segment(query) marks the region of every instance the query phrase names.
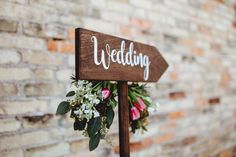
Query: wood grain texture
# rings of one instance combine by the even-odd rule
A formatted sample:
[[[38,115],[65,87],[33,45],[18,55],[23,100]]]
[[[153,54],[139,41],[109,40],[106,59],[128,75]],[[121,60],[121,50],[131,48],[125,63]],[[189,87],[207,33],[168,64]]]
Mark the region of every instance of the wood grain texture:
[[[121,81],[145,82],[155,82],[159,79],[166,69],[167,69],[168,65],[160,53],[155,47],[136,42],[135,42],[117,37],[112,36],[101,33],[88,30],[80,28],[76,28],[76,38],[75,42],[76,48],[76,78],[83,80],[98,80]],[[98,43],[98,56],[100,59],[101,49],[105,49],[105,45],[108,44],[110,45],[112,49],[116,49],[119,50],[121,45],[121,41],[124,40],[126,45],[125,52],[127,52],[129,47],[128,45],[132,42],[134,43],[134,49],[137,53],[141,52],[144,54],[148,55],[151,62],[149,69],[149,79],[145,81],[144,78],[144,69],[138,66],[132,67],[128,65],[123,66],[123,65],[116,63],[111,63],[110,68],[107,70],[104,69],[102,65],[98,65],[94,64],[93,52],[94,48],[93,42],[91,40],[92,35],[97,37]]]
[[[130,157],[130,153],[129,138],[129,112],[128,95],[128,83],[125,81],[119,81],[118,84],[118,99],[119,105],[118,109],[119,113],[119,139],[120,147],[119,145],[120,153],[120,157]]]

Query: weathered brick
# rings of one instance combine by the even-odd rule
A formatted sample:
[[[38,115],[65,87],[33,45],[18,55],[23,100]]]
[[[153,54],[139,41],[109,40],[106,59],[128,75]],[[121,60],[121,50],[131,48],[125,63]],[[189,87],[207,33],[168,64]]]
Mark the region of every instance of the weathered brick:
[[[21,126],[21,123],[15,119],[11,118],[7,119],[0,119],[0,133],[5,132],[17,131]]]
[[[131,36],[131,30],[129,26],[120,26],[119,31],[120,34],[124,36],[129,37]]]
[[[125,2],[110,0],[112,1],[107,1],[107,9],[110,10],[118,12],[122,14],[129,15],[131,15],[133,13],[133,9],[134,9],[131,5],[127,5],[129,4]]]
[[[64,90],[64,86],[63,84],[55,83],[37,83],[35,84],[26,84],[24,88],[24,92],[26,96],[55,96],[61,94],[62,94],[63,90]]]
[[[52,24],[48,24],[44,25],[36,23],[24,23],[23,27],[24,29],[24,33],[27,35],[32,36],[36,36],[42,37],[51,38],[66,39],[68,35],[67,34],[67,30],[66,28],[59,25]]]
[[[152,1],[140,0],[130,0],[130,3],[136,7],[144,8],[147,9],[151,9],[152,7]]]
[[[72,76],[73,72],[71,69],[63,69],[56,72],[56,78],[60,81],[69,81],[70,80],[70,76]]]
[[[186,97],[185,93],[183,92],[171,92],[170,94],[169,92],[169,97],[172,99],[181,99]]]
[[[58,144],[50,145],[42,147],[29,149],[26,150],[25,157],[54,157],[64,155],[68,153],[69,153],[69,145],[66,143],[60,143]]]
[[[0,19],[0,31],[9,32],[16,32],[18,27],[18,22],[14,21],[4,20],[6,19]]]
[[[23,80],[30,79],[32,75],[32,73],[30,69],[24,68],[0,68],[0,80],[4,81],[15,80]]]
[[[1,152],[1,157],[17,157],[15,156],[20,157],[24,157],[23,150],[21,149],[14,149],[10,150],[6,150]]]
[[[44,17],[45,14],[44,13],[42,10],[35,8],[31,8],[31,7],[27,5],[23,5],[14,3],[8,3],[4,1],[1,1],[0,4],[0,15],[5,17],[8,18],[16,19],[20,20],[37,21],[42,21]]]
[[[18,52],[17,52],[13,50],[7,50],[1,49],[0,52],[0,64],[16,64],[20,62],[21,58]]]
[[[91,0],[91,6],[102,9],[106,7],[107,6],[106,2],[107,4],[106,0]]]
[[[191,51],[193,55],[200,56],[204,55],[204,50],[201,48],[194,47]]]
[[[174,135],[172,133],[168,133],[166,134],[157,136],[154,140],[153,138],[155,144],[156,142],[157,144],[166,142],[171,140],[171,138],[172,140]]]
[[[7,48],[20,48],[24,49],[39,50],[44,50],[46,48],[46,44],[44,40],[43,39],[28,37],[23,36],[19,35],[5,34],[0,34],[0,47]],[[35,44],[36,43],[38,44]],[[33,45],[35,46],[32,46]]]
[[[6,83],[4,84],[0,84],[0,97],[7,96],[12,96],[17,95],[18,91],[17,86],[14,84]]]
[[[71,67],[75,67],[75,56],[73,55],[69,55],[68,58],[68,65]]]
[[[232,150],[225,150],[219,154],[219,157],[233,157],[233,153]]]
[[[21,141],[21,145],[23,146],[27,146],[29,147],[33,145],[41,144],[45,143],[49,141],[49,133],[46,131],[34,131],[36,132],[32,132],[24,133],[20,135]]]
[[[87,139],[83,139],[85,140],[74,141],[70,143],[70,150],[73,152],[80,152],[80,151],[88,149],[88,140]]]
[[[45,128],[55,126],[57,126],[57,124],[59,120],[60,117],[53,116],[54,113],[55,115],[56,108],[54,111],[53,109],[53,114],[47,114],[34,115],[24,116],[22,122],[23,129],[24,128]]]
[[[177,112],[173,112],[169,113],[168,118],[172,120],[182,118],[186,115],[186,113],[181,111],[175,111]]]
[[[220,103],[220,98],[218,97],[213,97],[215,98],[210,98],[208,101],[209,104],[211,105],[215,105]]]
[[[49,40],[47,44],[48,44],[48,50],[50,51],[57,52],[68,53],[72,53],[72,55],[75,51],[75,47],[74,43],[68,41],[58,40]]]
[[[91,29],[93,30],[102,32],[110,34],[114,34],[115,30],[115,25],[113,23],[101,20],[100,20],[93,18],[83,18],[83,23],[85,28]]]
[[[4,135],[0,136],[0,150],[11,149],[20,148],[21,144],[21,140],[19,135],[15,134],[11,134],[13,135]]]
[[[72,28],[68,29],[68,38],[71,39],[75,39],[75,28]]]
[[[105,12],[105,11],[101,13],[101,18],[107,21],[111,21],[115,23],[121,24],[125,24],[125,25],[129,24],[129,17],[125,15],[120,14],[115,12],[107,12],[109,11]]]
[[[40,65],[52,65],[56,66],[57,65],[61,65],[65,63],[63,56],[61,56],[49,53],[37,52],[25,51],[21,53],[22,55],[22,59],[24,63]]]
[[[23,146],[30,146],[32,147],[33,145],[40,144],[44,143],[48,141],[49,137],[48,133],[45,131],[38,131],[34,132],[31,132],[27,133],[19,134],[8,135],[0,136],[1,141],[0,142],[0,150],[2,150],[12,148],[19,148]]]
[[[132,25],[138,28],[148,30],[146,29],[150,29],[152,25],[151,23],[152,22],[147,20],[136,18],[132,18],[131,21],[131,25]]]
[[[221,75],[220,82],[219,83],[221,87],[225,88],[229,86],[230,84],[231,79],[232,81],[232,77],[228,70],[227,69],[223,71]]]
[[[34,113],[41,112],[47,112],[47,102],[45,101],[39,101],[33,100],[35,101],[10,101],[0,102],[0,115],[2,115],[7,114],[5,115],[18,114]]]
[[[183,139],[182,142],[183,145],[188,145],[193,143],[196,142],[197,138],[193,136],[194,137],[188,137]]]
[[[54,72],[52,70],[46,69],[36,69],[35,71],[34,69],[34,74],[36,79],[41,80],[52,80],[54,77]]]

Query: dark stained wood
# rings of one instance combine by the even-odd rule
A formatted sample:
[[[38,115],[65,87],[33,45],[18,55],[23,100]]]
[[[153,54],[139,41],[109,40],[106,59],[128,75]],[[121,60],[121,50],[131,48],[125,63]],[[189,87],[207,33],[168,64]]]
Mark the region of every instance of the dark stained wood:
[[[76,28],[76,39],[75,43],[76,47],[76,78],[84,80],[98,80],[121,81],[145,82],[155,82],[159,79],[166,69],[167,69],[168,65],[160,53],[155,47],[132,41],[108,35],[101,33],[88,30],[80,28]],[[93,52],[94,48],[93,43],[91,40],[92,35],[97,37],[98,43],[98,58],[100,58],[101,49],[105,49],[106,44],[110,45],[111,49],[115,49],[120,50],[121,41],[124,40],[125,42],[125,52],[127,52],[129,48],[129,44],[132,42],[134,43],[134,50],[137,51],[137,54],[141,52],[142,53],[149,56],[149,59],[151,62],[149,70],[149,79],[145,81],[144,78],[144,69],[139,66],[132,67],[128,65],[124,66],[120,64],[112,62],[109,69],[105,70],[102,65],[96,65],[93,58],[94,56]]]
[[[119,146],[120,152],[120,157],[130,157],[129,137],[129,112],[128,95],[128,85],[126,81],[119,81],[118,84],[118,99],[119,105],[118,109],[119,113],[119,140],[120,148]]]

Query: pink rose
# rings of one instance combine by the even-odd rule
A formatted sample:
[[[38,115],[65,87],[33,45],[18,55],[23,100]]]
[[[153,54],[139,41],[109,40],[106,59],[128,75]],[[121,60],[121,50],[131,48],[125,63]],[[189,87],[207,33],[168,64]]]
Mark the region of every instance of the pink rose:
[[[141,98],[137,97],[138,103],[137,102],[133,102],[133,104],[138,110],[143,111],[146,107],[146,106]]]
[[[130,110],[130,115],[132,120],[136,120],[140,118],[140,114],[137,108],[136,107],[132,107]]]
[[[109,98],[110,94],[111,96],[111,91],[107,88],[103,88],[101,92],[102,92],[102,96],[104,100],[105,99]]]

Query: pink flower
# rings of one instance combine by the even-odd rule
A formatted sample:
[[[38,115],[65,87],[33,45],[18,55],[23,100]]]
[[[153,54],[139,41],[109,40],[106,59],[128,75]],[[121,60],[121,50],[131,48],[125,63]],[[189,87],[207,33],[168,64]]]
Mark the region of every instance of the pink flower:
[[[130,115],[132,120],[136,120],[140,118],[140,114],[137,108],[136,107],[132,107],[130,110]]]
[[[137,102],[133,102],[133,104],[138,110],[143,111],[146,107],[146,106],[141,98],[137,97],[138,103]]]
[[[103,88],[101,92],[102,92],[102,96],[104,100],[105,99],[109,98],[110,94],[111,96],[111,91],[107,88]]]

